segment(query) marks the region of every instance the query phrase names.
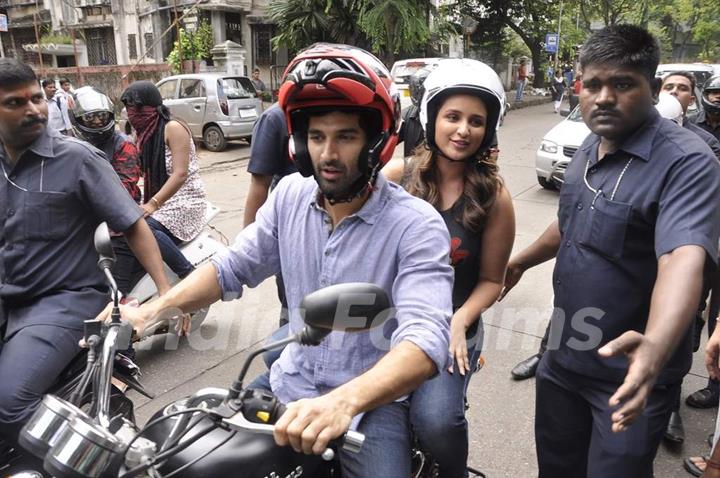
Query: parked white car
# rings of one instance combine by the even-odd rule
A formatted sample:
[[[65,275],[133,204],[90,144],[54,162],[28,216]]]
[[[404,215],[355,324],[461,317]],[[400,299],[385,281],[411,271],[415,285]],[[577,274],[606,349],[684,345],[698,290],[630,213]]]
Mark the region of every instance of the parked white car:
[[[544,137],[536,153],[536,171],[538,183],[545,189],[558,189],[562,182],[565,170],[575,152],[590,132],[582,118],[579,107],[576,107],[569,115],[551,129]]]
[[[423,68],[428,67],[434,68],[442,58],[414,58],[396,61],[391,68],[391,76],[399,91],[402,110],[411,104],[409,88],[409,78],[417,71]]]

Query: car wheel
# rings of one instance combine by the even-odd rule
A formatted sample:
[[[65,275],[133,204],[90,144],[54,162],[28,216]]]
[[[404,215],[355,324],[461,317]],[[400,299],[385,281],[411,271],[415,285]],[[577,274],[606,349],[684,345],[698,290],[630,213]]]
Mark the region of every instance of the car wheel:
[[[551,182],[550,182],[545,178],[541,176],[537,176],[537,180],[540,186],[545,189],[550,190],[554,190],[556,189],[555,185]]]
[[[227,142],[221,129],[217,126],[212,125],[206,128],[203,134],[203,142],[206,149],[213,152],[219,152],[224,150],[227,146]]]

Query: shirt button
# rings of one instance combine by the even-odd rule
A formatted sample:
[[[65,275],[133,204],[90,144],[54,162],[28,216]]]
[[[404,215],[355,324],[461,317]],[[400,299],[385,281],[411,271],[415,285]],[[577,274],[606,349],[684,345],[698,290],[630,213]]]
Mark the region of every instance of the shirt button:
[[[565,245],[567,246],[565,247],[570,247],[571,245],[571,241],[567,240],[569,241],[566,241]]]
[[[325,256],[329,256],[331,252],[329,249],[327,250],[325,250],[324,254]]]
[[[560,279],[556,279],[555,283],[558,285],[562,284],[561,283],[561,280]]]
[[[7,213],[8,217],[12,217],[15,213],[16,212],[12,209],[9,209]]]
[[[15,180],[16,179],[16,175],[14,174],[12,174],[8,177],[12,180]]]
[[[583,208],[583,207],[582,203],[578,203],[577,205],[577,209],[580,210],[584,209]]]

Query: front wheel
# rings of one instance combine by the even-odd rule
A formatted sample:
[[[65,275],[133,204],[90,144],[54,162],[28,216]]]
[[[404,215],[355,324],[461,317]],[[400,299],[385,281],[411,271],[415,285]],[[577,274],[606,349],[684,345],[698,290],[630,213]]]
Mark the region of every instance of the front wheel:
[[[539,185],[543,188],[549,190],[554,190],[556,189],[554,185],[545,178],[541,176],[537,176],[537,180]]]
[[[203,134],[203,142],[207,150],[214,152],[219,152],[224,150],[227,146],[227,142],[222,131],[218,126],[213,125],[206,128]]]

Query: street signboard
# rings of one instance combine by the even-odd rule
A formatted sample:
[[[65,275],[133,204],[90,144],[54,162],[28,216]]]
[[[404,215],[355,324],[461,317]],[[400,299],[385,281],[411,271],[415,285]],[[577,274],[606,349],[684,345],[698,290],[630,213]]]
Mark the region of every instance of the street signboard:
[[[558,48],[559,36],[557,33],[547,33],[545,39],[545,51],[549,53],[557,53]]]
[[[3,14],[0,14],[0,32],[7,32],[8,30],[8,26],[7,15]]]

